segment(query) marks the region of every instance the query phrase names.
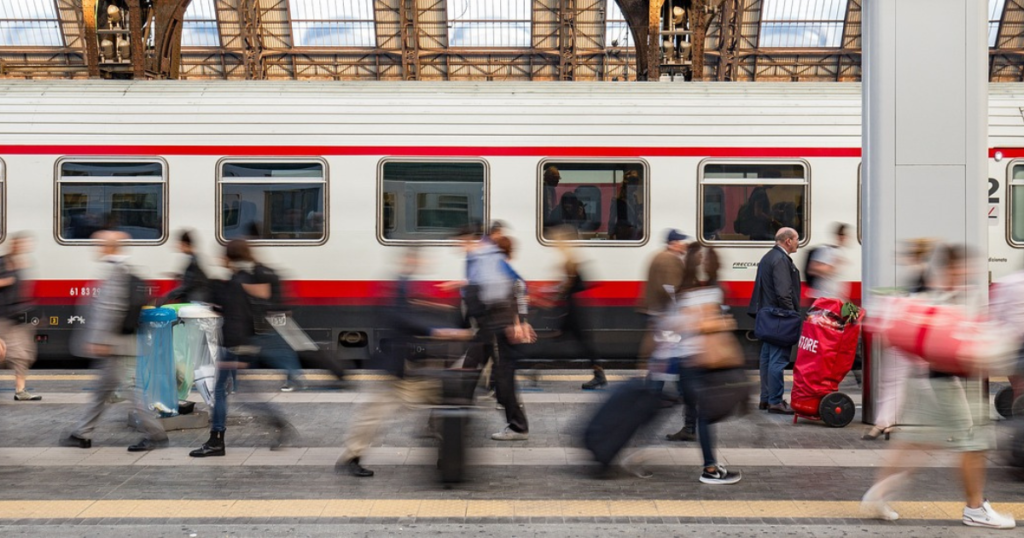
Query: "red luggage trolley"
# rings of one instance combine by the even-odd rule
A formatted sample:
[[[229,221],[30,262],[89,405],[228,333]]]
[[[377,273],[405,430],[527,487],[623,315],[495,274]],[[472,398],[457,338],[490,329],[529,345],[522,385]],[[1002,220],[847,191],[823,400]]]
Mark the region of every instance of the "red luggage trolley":
[[[791,406],[794,411],[794,425],[799,417],[822,421],[828,426],[837,428],[844,427],[853,420],[855,413],[855,404],[849,396],[837,391],[838,385],[852,368],[856,355],[863,311],[852,305],[848,308],[847,317],[843,315],[844,304],[841,300],[821,298],[814,302],[803,325],[793,375],[793,386],[791,394]]]

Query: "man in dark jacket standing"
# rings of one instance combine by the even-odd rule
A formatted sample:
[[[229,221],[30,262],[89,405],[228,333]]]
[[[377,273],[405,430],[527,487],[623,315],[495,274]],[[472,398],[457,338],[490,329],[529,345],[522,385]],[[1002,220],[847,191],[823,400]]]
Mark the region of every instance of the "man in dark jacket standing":
[[[776,244],[761,260],[758,266],[755,284],[748,313],[753,317],[763,308],[799,309],[801,292],[800,274],[790,256],[797,251],[799,239],[796,231],[791,228],[782,228],[775,235]],[[760,367],[761,391],[759,408],[775,414],[793,414],[792,410],[784,399],[784,370],[789,361],[792,346],[782,347],[763,341],[760,356]]]

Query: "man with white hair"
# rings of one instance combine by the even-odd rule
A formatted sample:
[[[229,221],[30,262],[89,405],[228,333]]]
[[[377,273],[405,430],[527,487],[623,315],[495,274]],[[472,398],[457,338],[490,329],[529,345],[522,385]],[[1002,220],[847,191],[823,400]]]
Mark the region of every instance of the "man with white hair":
[[[87,306],[85,317],[86,324],[74,337],[73,345],[77,355],[97,360],[102,364],[102,373],[91,404],[83,419],[72,431],[61,438],[61,445],[83,448],[91,448],[91,434],[114,394],[123,383],[125,363],[133,363],[137,356],[136,334],[125,319],[132,314],[132,277],[122,250],[123,242],[130,238],[126,233],[114,231],[100,231],[91,237],[98,242],[98,257],[103,266],[98,293]],[[164,428],[144,405],[138,391],[132,390],[132,401],[140,429],[146,435],[141,441],[127,448],[131,452],[147,451],[168,445],[168,438]]]
[[[775,246],[765,254],[758,265],[754,288],[748,312],[754,318],[762,308],[777,308],[794,311],[800,308],[801,285],[800,274],[790,256],[797,251],[799,240],[798,234],[793,228],[780,228],[775,236]],[[760,379],[761,389],[759,409],[776,414],[793,414],[792,410],[783,398],[785,386],[783,377],[785,368],[789,361],[792,346],[779,346],[763,340],[760,355]]]

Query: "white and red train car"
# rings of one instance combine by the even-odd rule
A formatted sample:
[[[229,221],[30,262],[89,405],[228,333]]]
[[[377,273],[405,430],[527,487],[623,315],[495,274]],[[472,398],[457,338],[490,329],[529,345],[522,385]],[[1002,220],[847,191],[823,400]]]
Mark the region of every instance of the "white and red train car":
[[[859,84],[527,83],[310,83],[3,81],[0,85],[0,170],[3,235],[30,230],[37,238],[33,276],[38,307],[35,317],[44,357],[63,356],[69,331],[86,321],[73,316],[73,304],[93,291],[88,284],[98,270],[88,236],[108,219],[132,235],[132,264],[166,290],[167,274],[183,263],[173,246],[177,230],[196,230],[207,262],[213,265],[227,239],[255,234],[259,256],[286,274],[298,317],[316,338],[359,356],[377,344],[379,329],[370,313],[393,272],[396,251],[415,244],[433,254],[423,284],[462,278],[464,260],[449,238],[451,230],[467,223],[500,219],[511,224],[517,243],[515,266],[528,281],[547,282],[557,277],[558,255],[543,232],[554,206],[581,209],[578,243],[591,287],[584,293],[598,344],[607,356],[632,356],[643,324],[633,311],[651,255],[663,247],[665,230],[675,227],[721,249],[724,282],[734,305],[747,303],[757,262],[769,245],[763,236],[782,223],[798,228],[803,246],[829,242],[833,223],[846,222],[859,232],[861,93]],[[996,278],[1022,265],[1024,237],[1024,84],[997,84],[990,89],[990,269]],[[849,245],[843,278],[859,298],[860,262],[858,242]],[[770,212],[771,222],[752,221],[744,207],[755,204]],[[545,170],[558,169],[559,184],[545,185]],[[557,356],[558,348],[537,351]]]

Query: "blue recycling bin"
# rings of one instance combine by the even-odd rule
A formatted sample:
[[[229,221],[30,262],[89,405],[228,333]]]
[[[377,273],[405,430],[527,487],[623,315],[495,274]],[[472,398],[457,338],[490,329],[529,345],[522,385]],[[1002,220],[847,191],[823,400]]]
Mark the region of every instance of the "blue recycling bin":
[[[175,311],[168,308],[143,309],[138,332],[138,358],[136,368],[136,384],[147,409],[154,410],[162,416],[173,416],[178,414],[177,380],[173,346],[173,326],[178,317]]]

